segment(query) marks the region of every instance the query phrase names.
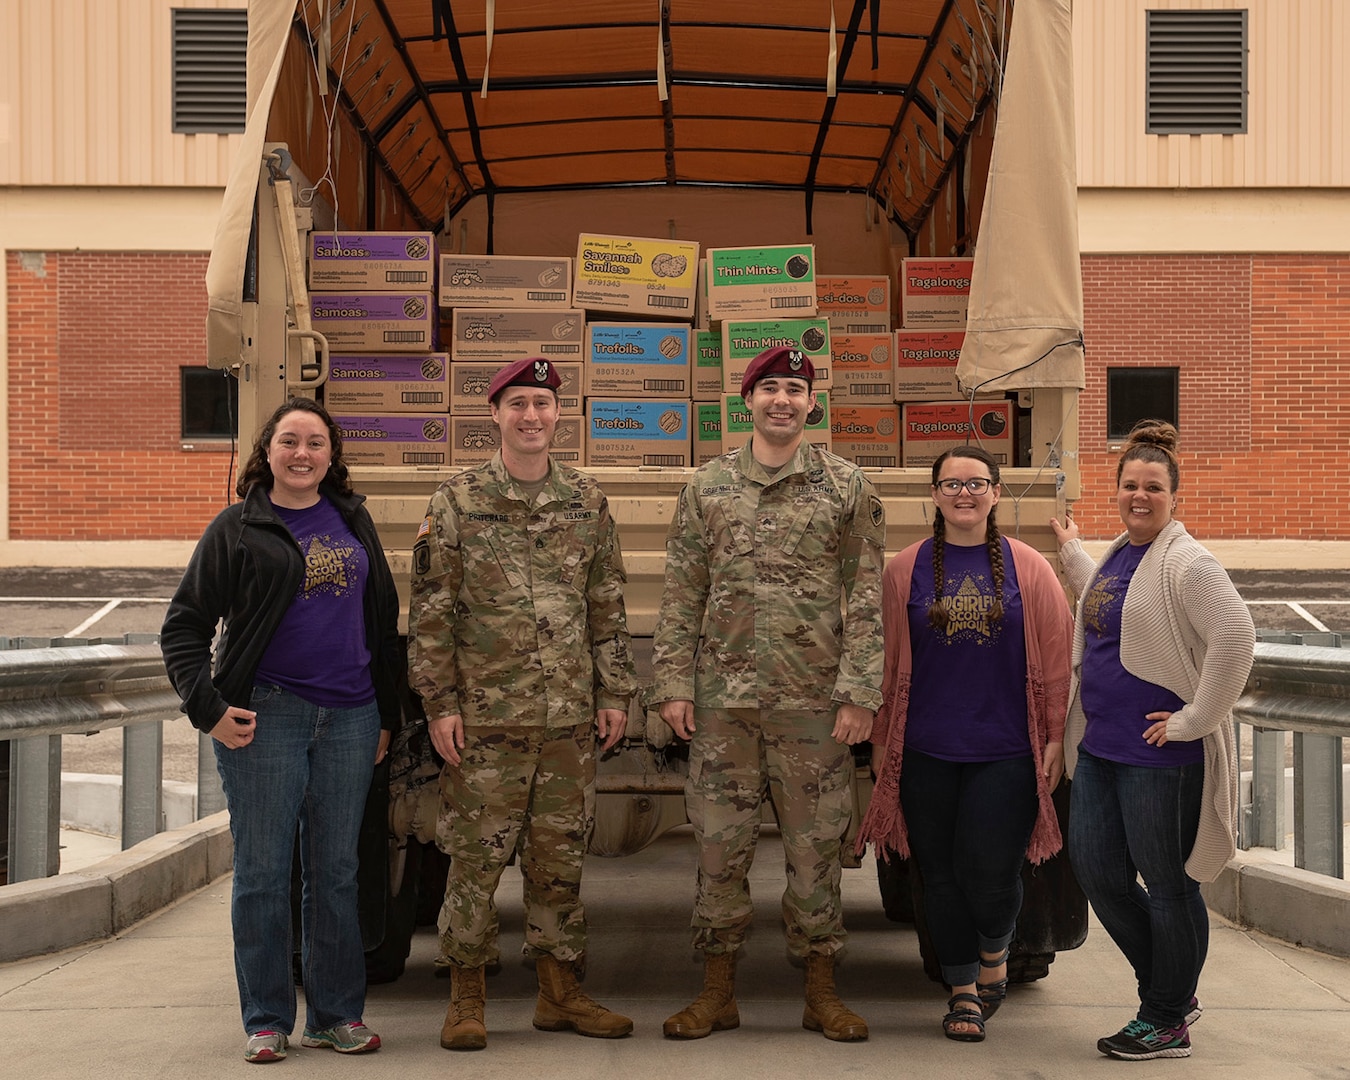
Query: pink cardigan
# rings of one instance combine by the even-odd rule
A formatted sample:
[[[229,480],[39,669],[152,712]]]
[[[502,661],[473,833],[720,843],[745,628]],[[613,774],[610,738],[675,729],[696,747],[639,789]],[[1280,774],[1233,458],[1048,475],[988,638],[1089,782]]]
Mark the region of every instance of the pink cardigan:
[[[1039,863],[1054,855],[1063,844],[1047,781],[1042,772],[1045,743],[1063,740],[1070,684],[1073,619],[1063,587],[1047,560],[1026,543],[1008,538],[1022,599],[1027,659],[1027,713],[1038,788],[1039,811],[1027,852],[1028,861]],[[885,570],[883,581],[883,625],[886,645],[883,681],[883,703],[876,717],[871,736],[874,746],[886,747],[884,761],[860,828],[857,845],[860,853],[868,842],[875,843],[883,859],[891,849],[906,859],[909,855],[907,828],[898,797],[912,662],[907,606],[913,569],[921,543],[915,543],[895,556]]]

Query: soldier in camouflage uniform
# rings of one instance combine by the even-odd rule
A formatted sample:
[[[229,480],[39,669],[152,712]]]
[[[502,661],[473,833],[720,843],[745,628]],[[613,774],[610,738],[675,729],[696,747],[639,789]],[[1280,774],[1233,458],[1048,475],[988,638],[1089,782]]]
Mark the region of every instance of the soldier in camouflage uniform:
[[[547,360],[533,358],[504,367],[488,388],[493,418],[502,431],[502,449],[488,464],[452,476],[433,495],[414,547],[409,642],[411,683],[423,698],[433,744],[444,759],[438,841],[452,859],[440,921],[442,952],[451,966],[452,997],[440,1039],[447,1049],[479,1049],[486,1045],[484,965],[495,958],[498,919],[492,896],[511,854],[519,849],[524,882],[526,955],[535,957],[540,989],[533,1025],[544,1030],[570,1029],[599,1038],[631,1033],[632,1021],[593,1002],[577,985],[575,967],[586,949],[586,921],[579,895],[583,861],[593,823],[596,759],[622,738],[635,680],[623,599],[624,570],[615,527],[604,494],[591,479],[549,458],[558,413],[559,374]]]
[[[705,986],[698,999],[663,1025],[666,1036],[695,1039],[740,1024],[734,993],[734,961],[753,915],[747,882],[766,785],[778,814],[788,869],[782,905],[789,950],[806,962],[806,1002],[802,1025],[841,1042],[867,1038],[867,1025],[841,1003],[834,989],[834,956],[845,940],[840,897],[840,847],[851,818],[852,744],[867,740],[881,696],[883,649],[880,606],[885,514],[872,486],[858,466],[804,441],[814,370],[801,352],[774,347],[753,359],[741,387],[755,424],[750,444],[701,467],[682,493],[669,533],[664,591],[654,646],[655,683],[652,698],[675,733],[692,740],[686,806],[700,846],[693,921],[694,943],[704,954]]]

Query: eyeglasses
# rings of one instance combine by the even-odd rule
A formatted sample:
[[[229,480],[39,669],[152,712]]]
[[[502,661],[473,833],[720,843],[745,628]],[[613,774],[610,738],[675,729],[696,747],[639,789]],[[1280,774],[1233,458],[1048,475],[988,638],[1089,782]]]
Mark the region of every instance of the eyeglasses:
[[[972,496],[981,496],[989,491],[992,483],[989,478],[981,477],[975,477],[964,481],[953,478],[938,481],[935,486],[943,495],[954,498],[960,495],[963,489],[968,490]]]

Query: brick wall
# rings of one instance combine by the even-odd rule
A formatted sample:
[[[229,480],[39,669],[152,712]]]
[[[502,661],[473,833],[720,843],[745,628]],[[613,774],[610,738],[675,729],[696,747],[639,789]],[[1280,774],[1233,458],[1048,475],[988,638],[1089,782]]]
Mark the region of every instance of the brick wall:
[[[1350,539],[1350,472],[1344,463],[1350,440],[1350,257],[1329,255],[1103,255],[1083,257],[1088,383],[1080,403],[1080,446],[1084,493],[1074,512],[1087,538],[1106,538],[1121,530],[1114,499],[1116,455],[1106,449],[1105,372],[1108,367],[1163,363],[1179,366],[1183,472],[1177,516],[1200,538]],[[8,253],[11,537],[21,540],[195,539],[232,489],[228,455],[179,450],[178,366],[200,363],[204,352],[204,253]]]
[[[199,253],[11,252],[6,253],[9,332],[10,480],[10,536],[16,540],[193,539],[222,506],[231,483],[229,454],[180,450],[179,366],[203,363],[206,298],[203,278],[208,256]]]
[[[1080,453],[1084,495],[1074,512],[1087,538],[1106,538],[1122,529],[1114,502],[1116,454],[1107,450],[1105,368],[1153,363],[1178,366],[1182,477],[1176,515],[1201,539],[1350,539],[1350,524],[1340,509],[1350,498],[1350,475],[1342,464],[1350,437],[1350,257],[1334,255],[1192,255],[1136,256],[1105,255],[1083,257],[1087,388],[1080,401]]]

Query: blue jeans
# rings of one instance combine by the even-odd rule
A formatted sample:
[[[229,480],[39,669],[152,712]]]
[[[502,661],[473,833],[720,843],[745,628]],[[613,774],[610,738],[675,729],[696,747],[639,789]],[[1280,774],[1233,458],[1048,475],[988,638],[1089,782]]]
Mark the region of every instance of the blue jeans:
[[[277,686],[254,686],[249,707],[257,713],[255,736],[250,745],[234,750],[212,741],[229,811],[234,846],[232,916],[235,964],[244,1028],[250,1034],[269,1029],[292,1034],[297,1014],[292,964],[291,875],[297,822],[299,826],[302,887],[302,962],[307,1026],[315,1031],[362,1018],[367,983],[357,904],[357,842],[381,727],[376,704],[341,708],[315,706]]]
[[[1032,756],[989,762],[952,762],[907,749],[902,760],[900,795],[912,855],[922,876],[924,912],[944,981],[954,987],[977,982],[980,951],[998,954],[1012,941],[1022,901],[1021,870],[1038,811],[1035,765]]]
[[[1203,763],[1172,767],[1133,766],[1109,761],[1080,750],[1072,785],[1068,843],[1074,871],[1097,916],[1136,973],[1140,1003],[1138,1018],[1157,1026],[1180,1027],[1190,1006],[1207,953],[1210,920],[1198,885],[1183,869],[1196,838],[1204,776]]]

